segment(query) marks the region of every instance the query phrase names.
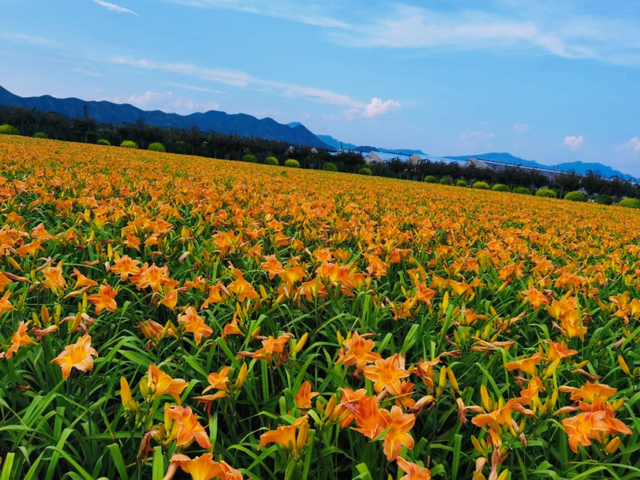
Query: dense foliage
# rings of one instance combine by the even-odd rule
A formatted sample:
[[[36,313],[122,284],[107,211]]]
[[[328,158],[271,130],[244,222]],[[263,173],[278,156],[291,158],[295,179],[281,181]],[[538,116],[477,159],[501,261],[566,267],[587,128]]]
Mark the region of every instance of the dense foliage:
[[[640,244],[640,215],[635,210],[357,176],[284,169],[277,175],[267,166],[15,137],[0,137],[1,266],[0,273],[0,476],[4,479],[162,479],[180,469],[198,479],[332,479],[443,478],[508,479],[637,478],[640,471]]]
[[[153,142],[155,143],[151,143],[148,147],[148,150],[158,152],[165,153],[166,151],[166,149],[163,144],[158,142]]]

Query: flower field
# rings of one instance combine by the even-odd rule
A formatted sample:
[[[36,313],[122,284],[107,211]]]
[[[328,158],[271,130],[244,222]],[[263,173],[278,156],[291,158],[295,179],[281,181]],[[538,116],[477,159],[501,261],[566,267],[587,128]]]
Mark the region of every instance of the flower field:
[[[640,214],[628,209],[451,187],[42,140],[0,137],[0,479],[335,479],[640,479]]]

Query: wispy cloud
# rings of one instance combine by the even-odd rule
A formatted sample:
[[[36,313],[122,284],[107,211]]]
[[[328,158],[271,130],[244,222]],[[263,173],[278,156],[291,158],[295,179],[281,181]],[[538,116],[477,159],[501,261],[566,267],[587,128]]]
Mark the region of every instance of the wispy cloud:
[[[101,75],[100,73],[90,70],[82,68],[73,68],[73,72],[74,71],[81,74],[94,77],[100,77]]]
[[[591,13],[573,3],[542,0],[534,2],[519,0],[497,0],[482,2],[482,9],[474,2],[452,2],[453,6],[440,10],[393,2],[374,2],[365,8],[359,2],[352,0],[307,0],[303,2],[294,0],[168,0],[175,3],[194,7],[231,10],[293,21],[326,29],[329,40],[351,48],[439,49],[472,50],[545,53],[571,59],[591,59],[620,64],[640,64],[640,32],[633,17],[613,16]]]
[[[148,91],[143,94],[135,94],[128,96],[117,96],[107,100],[112,100],[117,103],[127,103],[138,107],[145,110],[160,110],[171,113],[188,114],[201,111],[216,110],[220,108],[220,104],[213,102],[199,102],[191,98],[177,96],[172,92],[160,92]]]
[[[564,145],[567,146],[573,150],[576,150],[582,147],[584,143],[584,139],[583,135],[578,135],[580,136],[566,136],[564,140]]]
[[[42,46],[50,46],[56,43],[55,41],[47,38],[19,33],[0,32],[0,39],[1,39],[17,43],[22,43],[31,45]]]
[[[530,130],[530,126],[528,124],[520,123],[515,123],[512,128],[514,132],[518,134],[522,134],[527,132]]]
[[[224,9],[293,21],[309,25],[330,28],[351,28],[349,24],[332,16],[330,12],[339,4],[330,0],[322,2],[290,0],[169,0],[175,3],[194,7],[214,9]]]
[[[133,11],[115,4],[100,0],[93,0],[94,2],[95,3],[109,10],[119,13],[124,13],[131,14],[137,16],[139,16],[139,14]]]
[[[111,59],[112,63],[127,65],[143,69],[158,70],[241,88],[254,87],[266,88],[286,97],[298,98],[317,103],[346,107],[373,116],[383,114],[394,108],[399,108],[400,104],[392,100],[385,102],[375,98],[370,104],[356,100],[347,95],[319,88],[304,86],[283,82],[257,78],[245,72],[235,70],[231,70],[200,67],[192,64],[156,62],[143,59],[132,59],[127,57],[117,56]]]
[[[201,92],[212,93],[223,94],[224,92],[217,90],[212,90],[212,89],[185,84],[172,82],[166,82],[165,84],[169,86],[173,86],[173,87],[192,91]]]
[[[459,135],[460,140],[489,140],[495,137],[495,133],[486,132],[482,130],[476,130],[474,131],[464,132]]]

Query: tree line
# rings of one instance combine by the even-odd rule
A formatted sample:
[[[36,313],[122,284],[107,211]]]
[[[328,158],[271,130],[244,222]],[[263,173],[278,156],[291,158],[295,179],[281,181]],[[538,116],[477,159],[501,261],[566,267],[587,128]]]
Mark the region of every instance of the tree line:
[[[516,166],[498,170],[484,169],[455,162],[451,163],[435,162],[427,160],[412,164],[398,159],[379,164],[367,165],[360,152],[333,152],[267,139],[200,131],[195,125],[189,130],[152,126],[141,119],[133,123],[113,124],[103,124],[86,115],[82,118],[71,118],[55,112],[44,112],[26,108],[0,106],[0,125],[5,123],[16,127],[22,136],[33,136],[39,132],[45,133],[48,138],[75,142],[96,143],[100,139],[105,139],[113,145],[119,145],[126,140],[134,140],[143,150],[156,141],[162,143],[167,152],[231,160],[241,160],[247,155],[254,155],[260,164],[268,157],[276,157],[282,165],[288,159],[297,159],[303,169],[322,169],[331,162],[340,172],[357,173],[366,166],[377,176],[418,181],[422,181],[428,176],[447,177],[453,180],[484,181],[492,185],[499,183],[513,187],[526,187],[534,190],[544,187],[556,190],[560,196],[569,191],[583,190],[590,195],[606,195],[616,198],[640,198],[640,185],[622,178],[604,178],[597,172],[589,172],[584,176],[572,172],[556,174],[552,179],[538,171],[520,168]]]

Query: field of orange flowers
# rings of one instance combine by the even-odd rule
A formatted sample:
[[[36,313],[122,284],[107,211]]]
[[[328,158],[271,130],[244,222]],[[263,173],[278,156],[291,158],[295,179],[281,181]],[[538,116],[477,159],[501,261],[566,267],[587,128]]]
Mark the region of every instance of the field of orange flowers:
[[[640,479],[640,214],[626,209],[451,187],[40,140],[0,137],[0,479],[348,479]]]

